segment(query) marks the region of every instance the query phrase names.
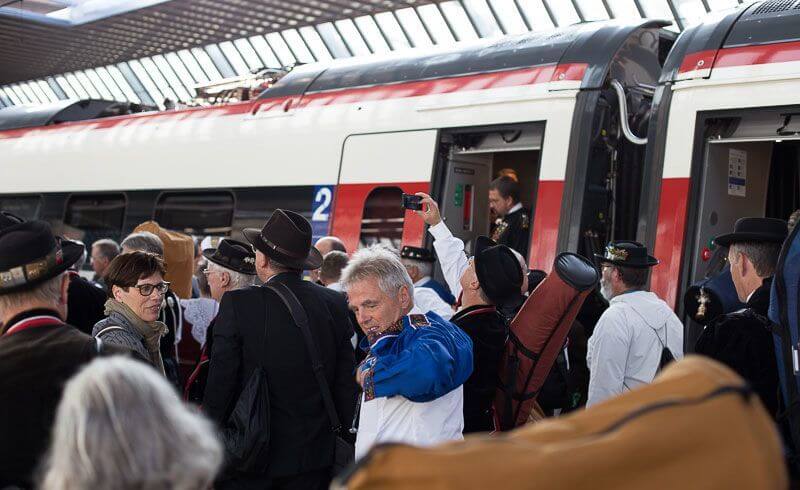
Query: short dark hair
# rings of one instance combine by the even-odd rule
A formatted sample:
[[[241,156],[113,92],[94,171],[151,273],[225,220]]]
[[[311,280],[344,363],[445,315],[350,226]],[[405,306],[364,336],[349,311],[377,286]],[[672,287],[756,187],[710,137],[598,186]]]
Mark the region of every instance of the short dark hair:
[[[520,202],[520,195],[519,184],[512,178],[506,175],[504,175],[497,178],[490,183],[489,190],[495,190],[504,198],[511,197],[515,204],[516,203]]]
[[[630,288],[639,289],[644,288],[646,285],[649,277],[650,269],[649,267],[626,267],[614,265],[613,267],[617,270],[619,276],[623,283]]]
[[[111,239],[106,238],[104,239],[100,239],[96,241],[92,244],[92,248],[97,248],[99,254],[106,258],[110,261],[120,254],[121,249],[119,245],[115,241]]]
[[[774,275],[781,250],[782,243],[757,242],[740,242],[730,245],[734,253],[741,253],[749,258],[758,276],[764,278]]]
[[[164,276],[166,273],[166,268],[163,260],[157,255],[149,252],[137,251],[119,255],[111,261],[105,279],[107,286],[108,297],[113,298],[112,290],[114,285],[127,290],[130,286],[135,286],[139,279],[151,276],[157,272]]]
[[[347,266],[349,259],[346,253],[336,250],[332,250],[324,256],[319,272],[320,278],[337,281],[340,279],[342,270]]]

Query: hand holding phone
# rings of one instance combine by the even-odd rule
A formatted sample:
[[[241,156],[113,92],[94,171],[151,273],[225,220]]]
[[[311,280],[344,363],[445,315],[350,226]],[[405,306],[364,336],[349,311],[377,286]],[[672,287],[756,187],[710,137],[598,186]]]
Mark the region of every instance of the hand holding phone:
[[[413,210],[422,210],[422,197],[416,195],[403,193],[402,198],[402,207],[406,209]]]

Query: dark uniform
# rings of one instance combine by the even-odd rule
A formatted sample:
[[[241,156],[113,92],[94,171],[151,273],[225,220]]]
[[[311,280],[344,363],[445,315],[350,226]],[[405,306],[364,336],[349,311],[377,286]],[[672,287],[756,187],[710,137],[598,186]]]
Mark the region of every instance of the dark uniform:
[[[759,396],[767,409],[774,417],[778,410],[778,374],[773,341],[768,314],[772,278],[766,278],[763,283],[751,296],[744,309],[720,316],[705,328],[696,345],[696,352],[713,358],[731,367],[748,382]]]
[[[476,305],[461,310],[449,320],[470,336],[473,347],[473,372],[463,386],[464,433],[479,432],[486,432],[494,430],[492,406],[496,392],[499,366],[508,334],[508,329],[504,321],[492,305]]]
[[[505,245],[519,252],[523,257],[527,259],[531,228],[531,216],[530,211],[523,207],[508,214],[504,217],[497,220],[494,224],[491,238],[499,244]]]

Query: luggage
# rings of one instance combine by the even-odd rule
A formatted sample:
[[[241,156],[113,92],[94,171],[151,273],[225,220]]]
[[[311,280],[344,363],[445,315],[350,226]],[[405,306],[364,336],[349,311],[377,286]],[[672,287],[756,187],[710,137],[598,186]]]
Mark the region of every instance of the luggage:
[[[562,253],[556,257],[553,270],[534,290],[509,325],[509,340],[499,368],[500,383],[495,400],[496,426],[499,430],[510,430],[527,422],[534,407],[534,403],[563,346],[574,320],[586,297],[598,282],[598,272],[590,261],[574,253]]]
[[[162,240],[164,247],[164,260],[167,265],[166,281],[170,282],[170,289],[179,297],[184,299],[191,298],[192,288],[191,284],[194,271],[195,245],[191,236],[182,233],[168,230],[163,228],[155,221],[147,221],[137,226],[133,231],[138,232],[147,231],[155,234]]]
[[[781,453],[781,441],[773,422],[758,398],[741,378],[729,368],[708,358],[689,356],[672,364],[652,383],[578,412],[538,422],[501,436],[483,435],[468,436],[465,440],[427,448],[390,444],[376,447],[347,473],[336,479],[332,488],[365,489],[555,489],[647,489],[651,490],[680,488],[715,489],[786,489],[789,481]]]
[[[800,450],[800,368],[800,355],[798,350],[800,346],[800,318],[798,317],[800,297],[800,226],[796,226],[784,243],[777,264],[770,295],[769,319],[774,323],[774,333],[775,351],[782,397],[784,402],[786,427],[790,433],[795,451]],[[796,454],[792,459],[800,472],[800,460]]]

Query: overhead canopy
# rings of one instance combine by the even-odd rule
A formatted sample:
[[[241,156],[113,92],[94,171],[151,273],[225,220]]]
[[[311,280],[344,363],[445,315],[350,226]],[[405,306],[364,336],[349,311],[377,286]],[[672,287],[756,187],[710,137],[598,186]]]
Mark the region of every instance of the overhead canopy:
[[[34,106],[17,106],[0,109],[0,131],[14,129],[43,126],[65,122],[91,119],[139,112],[144,108],[135,104],[103,100],[65,100],[52,103]]]
[[[431,3],[435,0],[169,0],[158,3],[142,1],[149,6],[79,24],[22,10],[0,9],[0,84],[45,77],[51,75],[111,64],[249,36],[404,8]]]

